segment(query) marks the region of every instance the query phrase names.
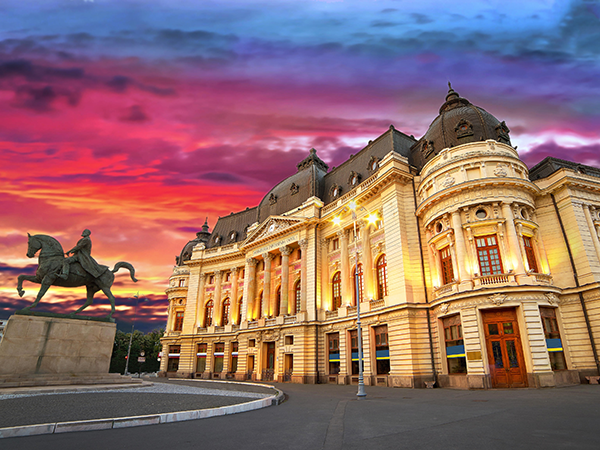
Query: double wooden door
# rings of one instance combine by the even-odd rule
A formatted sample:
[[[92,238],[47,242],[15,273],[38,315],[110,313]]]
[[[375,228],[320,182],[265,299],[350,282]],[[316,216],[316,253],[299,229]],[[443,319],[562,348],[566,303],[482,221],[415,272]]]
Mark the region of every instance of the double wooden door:
[[[499,388],[527,387],[527,376],[515,308],[495,310],[483,311],[482,313],[490,371],[492,379],[492,387]]]

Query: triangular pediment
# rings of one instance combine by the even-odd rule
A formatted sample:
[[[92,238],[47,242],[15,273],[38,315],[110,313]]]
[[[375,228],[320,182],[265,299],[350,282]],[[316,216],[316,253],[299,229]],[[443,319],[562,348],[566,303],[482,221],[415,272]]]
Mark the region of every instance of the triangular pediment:
[[[261,243],[271,238],[282,235],[289,231],[291,231],[307,221],[307,219],[301,217],[271,216],[261,224],[249,235],[244,243],[244,246],[248,246],[257,243]]]

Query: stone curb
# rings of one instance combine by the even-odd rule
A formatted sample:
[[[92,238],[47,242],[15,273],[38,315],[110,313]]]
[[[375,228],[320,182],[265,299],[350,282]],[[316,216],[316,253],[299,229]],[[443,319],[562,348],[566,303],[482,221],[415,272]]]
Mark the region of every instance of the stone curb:
[[[0,439],[5,438],[59,433],[122,428],[200,419],[244,412],[280,404],[284,397],[283,392],[271,386],[267,386],[276,390],[278,394],[261,399],[239,404],[205,409],[126,417],[64,422],[32,425],[0,428]]]
[[[201,382],[218,383],[222,383],[235,384],[243,386],[254,386],[263,387],[275,390],[277,394],[273,398],[272,405],[276,406],[282,403],[285,399],[285,395],[282,391],[271,385],[258,383],[251,383],[235,381],[225,380],[215,380],[193,379],[169,378],[169,381],[194,381]]]

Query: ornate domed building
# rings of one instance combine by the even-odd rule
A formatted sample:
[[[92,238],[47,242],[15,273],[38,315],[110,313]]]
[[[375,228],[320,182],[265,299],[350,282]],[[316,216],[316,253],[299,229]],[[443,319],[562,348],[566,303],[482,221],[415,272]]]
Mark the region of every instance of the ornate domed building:
[[[257,206],[220,218],[210,234],[207,225],[182,250],[170,280],[168,325],[163,342],[162,372],[168,376],[291,381],[302,383],[358,383],[359,359],[363,358],[364,384],[405,387],[433,385],[462,388],[531,387],[556,386],[597,379],[600,365],[595,345],[600,336],[600,170],[549,157],[529,170],[512,146],[507,125],[450,88],[439,114],[419,141],[392,127],[340,166],[330,170],[313,149],[297,166],[297,172],[271,189]],[[359,355],[359,335],[362,339],[363,357]]]

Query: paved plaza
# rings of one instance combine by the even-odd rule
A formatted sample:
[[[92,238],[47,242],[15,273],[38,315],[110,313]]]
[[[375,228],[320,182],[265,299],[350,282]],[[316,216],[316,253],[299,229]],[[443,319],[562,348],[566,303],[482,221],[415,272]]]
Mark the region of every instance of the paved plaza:
[[[286,401],[279,405],[238,414],[175,423],[116,429],[1,439],[1,449],[100,449],[115,448],[234,449],[383,449],[596,449],[600,447],[600,386],[586,385],[542,390],[526,389],[474,391],[443,389],[400,389],[367,387],[368,398],[356,400],[356,386],[272,384],[286,393]],[[118,396],[113,391],[40,396],[0,400],[0,420],[11,421],[10,417],[28,413],[46,418],[51,410],[58,415],[76,410],[78,404],[87,415],[97,403],[99,414],[113,414],[121,409],[128,414],[149,414],[168,405],[174,411],[199,407],[203,396],[184,389],[198,387],[196,381],[172,381],[167,384],[173,392],[162,392],[156,402],[151,399],[157,392],[124,392]],[[242,384],[249,397],[260,395],[265,389]],[[230,402],[240,393],[224,393],[223,401]],[[220,389],[240,390],[239,385],[227,386],[220,382]],[[78,395],[79,402],[72,402],[73,395]],[[8,400],[14,415],[6,408]],[[253,400],[247,396],[239,401]],[[204,385],[218,386],[204,381]]]

